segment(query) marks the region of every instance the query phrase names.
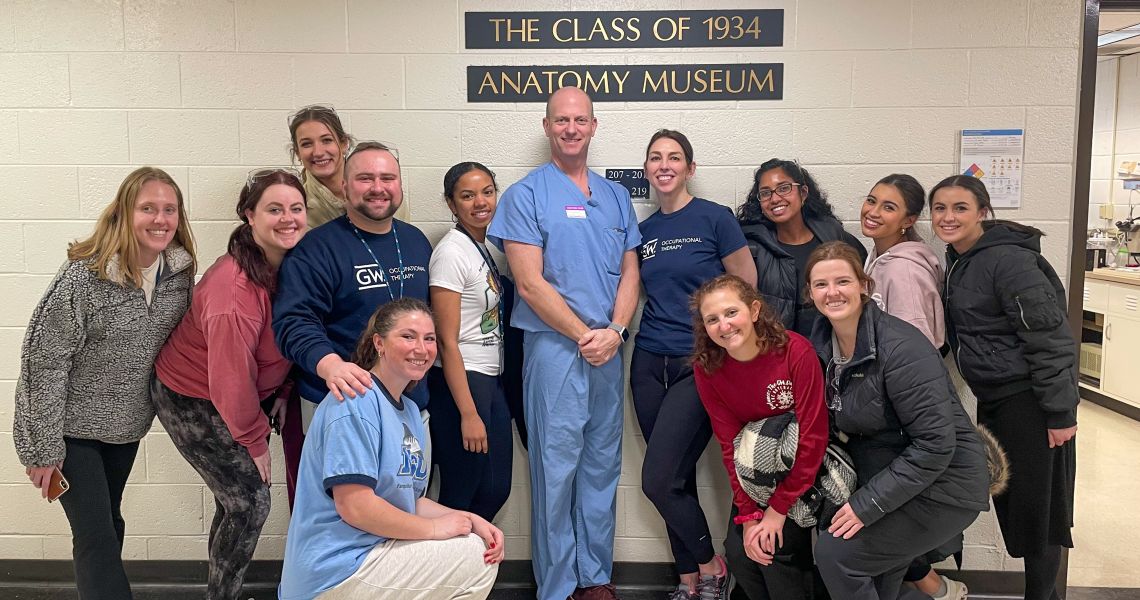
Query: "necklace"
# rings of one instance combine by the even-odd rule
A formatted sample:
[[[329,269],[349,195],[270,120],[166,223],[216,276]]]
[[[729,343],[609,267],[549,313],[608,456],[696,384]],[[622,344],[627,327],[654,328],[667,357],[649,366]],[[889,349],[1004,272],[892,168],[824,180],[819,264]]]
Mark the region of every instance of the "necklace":
[[[391,300],[393,301],[397,298],[393,292],[390,277],[370,246],[364,239],[358,228],[350,221],[346,215],[346,220],[348,220],[356,236],[365,248],[375,263],[382,277],[389,294]],[[396,223],[393,218],[391,225],[394,238],[398,262],[398,268],[397,275],[400,284],[399,297],[402,298],[404,294],[404,279],[403,275],[404,267]]]

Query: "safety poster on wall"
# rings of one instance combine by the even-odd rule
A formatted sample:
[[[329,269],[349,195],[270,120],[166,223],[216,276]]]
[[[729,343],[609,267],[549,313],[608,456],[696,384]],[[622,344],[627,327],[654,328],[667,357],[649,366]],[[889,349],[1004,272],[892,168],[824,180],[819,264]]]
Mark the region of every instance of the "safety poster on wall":
[[[964,175],[975,177],[982,180],[990,194],[992,203],[995,208],[1016,208],[1020,206],[1022,190],[1022,175],[1024,163],[1024,129],[971,129],[961,131],[960,154],[960,172]]]

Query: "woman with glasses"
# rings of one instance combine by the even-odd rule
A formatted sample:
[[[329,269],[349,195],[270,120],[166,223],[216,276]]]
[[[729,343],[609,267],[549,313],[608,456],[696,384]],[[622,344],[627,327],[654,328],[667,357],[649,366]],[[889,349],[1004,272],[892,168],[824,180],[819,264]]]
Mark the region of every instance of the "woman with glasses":
[[[812,301],[822,316],[811,337],[821,362],[826,363],[827,401],[833,427],[854,462],[859,486],[828,524],[823,522],[815,551],[815,561],[832,598],[848,600],[896,600],[906,570],[913,560],[959,536],[988,506],[989,473],[982,442],[960,402],[939,353],[917,328],[882,311],[871,298],[875,285],[862,269],[863,259],[844,242],[828,242],[812,252],[805,268]]]
[[[1078,393],[1078,351],[1067,320],[1065,290],[1056,272],[1040,253],[1042,231],[1014,222],[993,219],[993,208],[986,186],[973,176],[951,176],[936,184],[929,196],[934,231],[946,245],[948,272],[945,295],[948,336],[959,370],[977,398],[977,421],[991,430],[1008,454],[1011,474],[1008,489],[993,498],[1007,553],[1014,557],[1024,557],[1026,600],[1057,599],[1055,585],[1064,547],[1073,547],[1072,537]]]
[[[147,391],[155,357],[188,308],[196,263],[193,242],[181,192],[171,176],[158,169],[143,166],[124,178],[113,201],[101,213],[90,238],[70,244],[66,261],[50,284],[32,315],[22,347],[20,373],[15,393],[14,445],[33,485],[46,497],[54,471],[61,470],[71,487],[59,498],[72,530],[74,567],[79,596],[86,599],[124,599],[132,596],[121,558],[125,527],[120,505],[140,442],[150,428],[155,413]]]
[[[513,455],[511,421],[502,381],[504,334],[502,277],[486,243],[486,231],[495,211],[498,190],[493,172],[478,162],[462,162],[451,167],[444,176],[444,199],[457,224],[434,247],[429,265],[430,293],[438,338],[439,356],[427,377],[433,420],[431,431],[433,454],[440,473],[439,503],[456,509],[472,512],[492,521],[510,494]]]
[[[690,358],[693,346],[692,319],[687,308],[690,295],[704,282],[727,271],[754,285],[757,274],[740,227],[727,207],[691,195],[687,184],[696,172],[692,144],[681,132],[663,129],[653,135],[646,150],[644,169],[660,208],[641,223],[640,276],[647,296],[630,367],[630,382],[635,412],[647,446],[642,468],[642,489],[665,521],[681,585],[670,596],[675,600],[727,598],[729,578],[724,558],[715,554],[707,521],[697,495],[696,465],[712,434],[708,416],[697,395]]]
[[[160,421],[183,457],[196,469],[214,495],[216,511],[210,529],[208,599],[237,600],[241,595],[244,576],[270,508],[271,463],[268,441],[272,423],[277,426],[288,417],[283,409],[287,392],[280,389],[292,365],[277,350],[271,325],[271,303],[276,290],[277,271],[286,253],[297,244],[307,229],[305,191],[296,173],[284,170],[252,172],[240,194],[235,213],[242,222],[231,234],[227,252],[209,268],[194,289],[190,308],[157,357],[150,393]]]
[[[828,422],[820,364],[810,343],[801,335],[787,330],[765,306],[754,286],[735,275],[724,274],[705,282],[692,297],[694,345],[693,366],[695,384],[719,444],[733,493],[733,505],[724,546],[729,569],[749,598],[801,600],[820,597],[813,582],[812,529],[800,526],[786,516],[789,510],[813,485],[825,453],[828,437]],[[794,462],[786,476],[776,484],[767,506],[759,506],[746,492],[738,479],[734,457],[734,441],[748,423],[792,412],[800,428]]]
[[[804,267],[811,252],[825,242],[838,240],[848,243],[865,259],[866,251],[856,238],[844,230],[819,186],[807,171],[794,161],[769,159],[756,170],[753,185],[744,204],[739,207],[738,216],[756,263],[759,289],[766,302],[776,313],[786,328],[806,336],[810,334],[817,312],[803,296]]]

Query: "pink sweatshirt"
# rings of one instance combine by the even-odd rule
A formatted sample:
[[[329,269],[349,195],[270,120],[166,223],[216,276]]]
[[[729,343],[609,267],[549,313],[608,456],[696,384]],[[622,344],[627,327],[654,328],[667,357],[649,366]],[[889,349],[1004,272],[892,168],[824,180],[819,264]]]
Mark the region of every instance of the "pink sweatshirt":
[[[945,341],[945,324],[941,294],[943,278],[943,269],[935,253],[923,241],[904,241],[893,246],[881,255],[877,255],[873,249],[868,257],[864,269],[874,282],[872,297],[882,310],[895,317],[913,324],[927,337],[936,348],[941,348]]]
[[[213,403],[236,441],[247,448],[252,456],[257,457],[268,451],[269,421],[259,405],[261,401],[282,385],[292,365],[278,352],[271,325],[272,315],[270,299],[265,289],[250,282],[232,257],[227,254],[217,260],[194,288],[190,308],[161,351],[155,365],[158,378],[170,389],[184,396],[208,399]]]

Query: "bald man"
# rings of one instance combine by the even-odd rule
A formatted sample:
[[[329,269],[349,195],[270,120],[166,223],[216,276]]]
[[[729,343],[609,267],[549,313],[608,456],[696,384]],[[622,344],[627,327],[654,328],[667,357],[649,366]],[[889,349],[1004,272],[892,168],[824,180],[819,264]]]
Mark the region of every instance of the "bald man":
[[[589,96],[579,88],[562,88],[549,97],[542,125],[550,146],[551,160],[505,190],[487,236],[506,253],[519,294],[511,323],[524,331],[524,404],[529,446],[532,504],[532,562],[541,600],[606,600],[617,598],[611,583],[616,490],[621,468],[624,385],[620,353],[637,300],[639,283],[636,250],[641,240],[630,196],[626,190],[587,169],[588,147],[598,125]]]

